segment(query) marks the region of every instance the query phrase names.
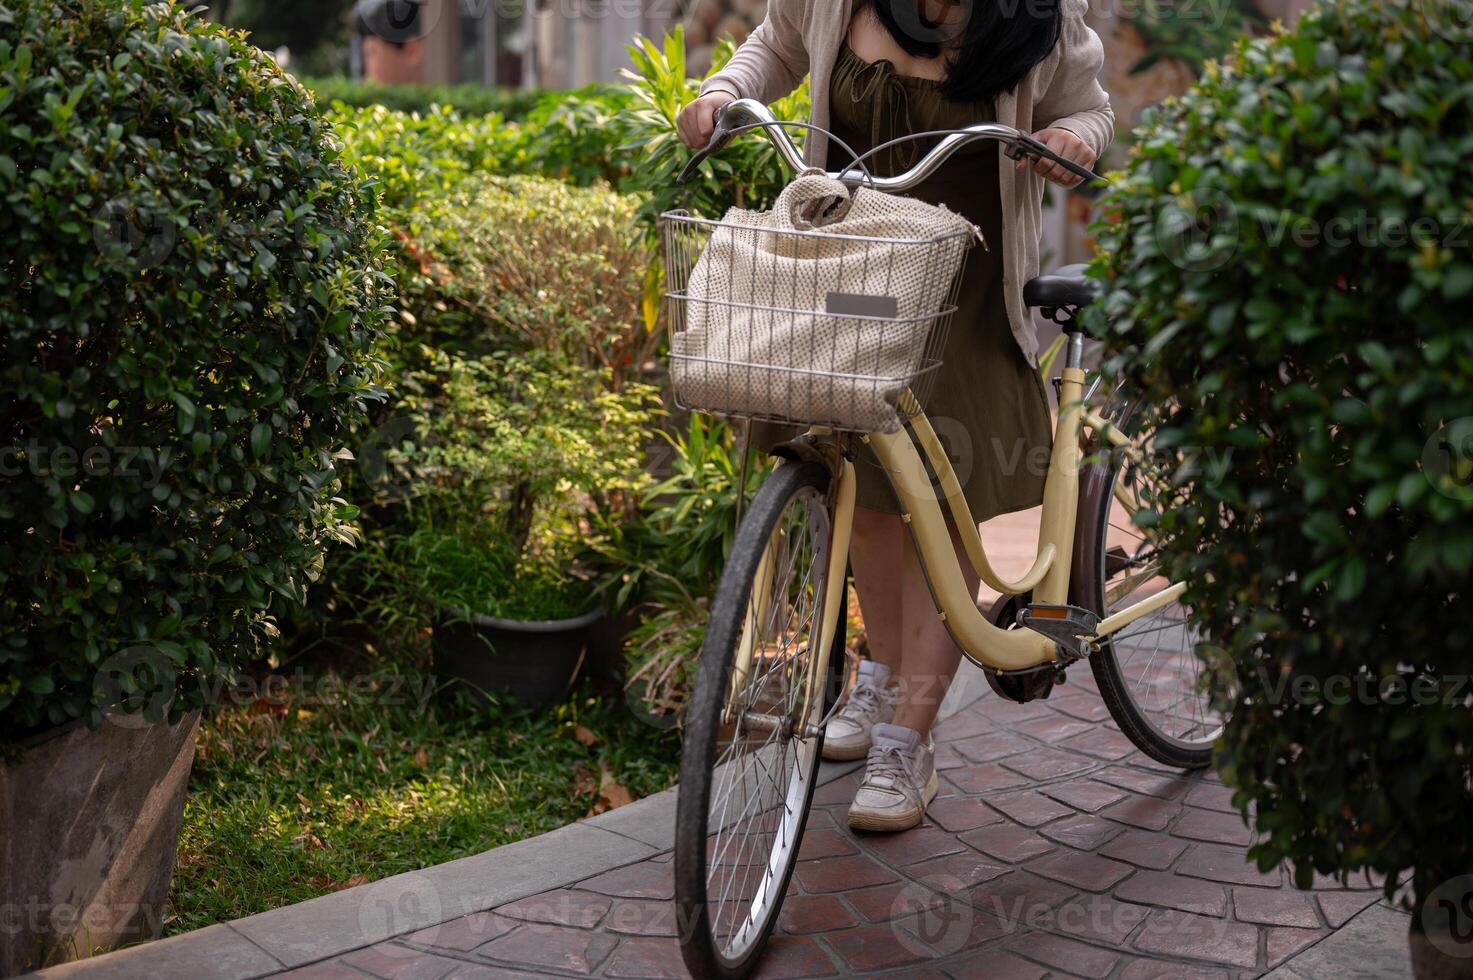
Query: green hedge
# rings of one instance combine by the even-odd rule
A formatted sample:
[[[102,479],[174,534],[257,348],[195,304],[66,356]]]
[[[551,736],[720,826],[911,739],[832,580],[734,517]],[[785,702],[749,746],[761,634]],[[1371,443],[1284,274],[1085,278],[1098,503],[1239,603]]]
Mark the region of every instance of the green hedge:
[[[1469,706],[1473,651],[1466,639],[1473,562],[1473,323],[1466,313],[1473,291],[1468,203],[1473,190],[1473,50],[1451,7],[1376,0],[1330,0],[1308,12],[1294,31],[1239,45],[1227,66],[1210,66],[1196,89],[1146,117],[1128,166],[1106,198],[1107,219],[1097,227],[1109,289],[1101,308],[1117,362],[1158,406],[1158,444],[1229,462],[1220,481],[1184,474],[1187,503],[1164,519],[1175,571],[1185,581],[1218,701],[1233,711],[1216,756],[1220,771],[1265,838],[1252,849],[1263,867],[1292,862],[1297,882],[1367,868],[1396,877],[1413,869],[1418,897],[1473,865],[1473,713]]]
[[[362,108],[382,106],[393,111],[427,113],[437,106],[449,108],[464,117],[495,114],[509,120],[521,120],[536,107],[541,96],[537,90],[496,87],[473,83],[453,85],[428,85],[392,84],[330,76],[326,77],[303,77],[299,80],[324,104],[340,102],[349,107]]]
[[[333,137],[303,89],[239,35],[204,23],[180,5],[106,0],[0,0],[0,234],[6,243],[0,263],[0,445],[7,471],[0,485],[0,737],[81,718],[96,722],[117,695],[154,718],[201,703],[207,684],[226,679],[254,654],[272,608],[301,595],[348,515],[334,500],[335,458],[374,391],[378,366],[372,355],[390,295],[373,199],[337,161]]]

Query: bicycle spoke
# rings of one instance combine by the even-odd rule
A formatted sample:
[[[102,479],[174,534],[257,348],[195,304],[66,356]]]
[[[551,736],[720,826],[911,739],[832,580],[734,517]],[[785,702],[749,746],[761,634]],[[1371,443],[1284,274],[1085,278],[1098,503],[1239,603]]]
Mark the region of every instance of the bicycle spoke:
[[[729,693],[732,730],[718,750],[708,825],[706,874],[709,927],[718,945],[731,952],[752,939],[782,896],[774,894],[793,856],[798,837],[796,821],[804,815],[807,789],[817,770],[816,742],[803,734],[809,719],[796,718],[805,701],[809,673],[818,636],[829,522],[826,500],[816,493],[797,497],[771,535],[766,562],[771,574],[754,589],[744,627],[752,633],[738,647],[751,650],[752,661]]]
[[[1106,646],[1120,677],[1121,693],[1149,726],[1166,739],[1194,748],[1211,741],[1222,726],[1202,688],[1203,664],[1196,652],[1196,640],[1189,625],[1186,608],[1178,600],[1111,635]],[[1160,522],[1135,523],[1137,514],[1175,498],[1181,491],[1162,492],[1170,486],[1167,476],[1154,466],[1130,465],[1116,472],[1108,509],[1102,516],[1105,574],[1102,611],[1106,616],[1125,610],[1166,589]],[[1149,440],[1140,446],[1147,459],[1153,458]]]

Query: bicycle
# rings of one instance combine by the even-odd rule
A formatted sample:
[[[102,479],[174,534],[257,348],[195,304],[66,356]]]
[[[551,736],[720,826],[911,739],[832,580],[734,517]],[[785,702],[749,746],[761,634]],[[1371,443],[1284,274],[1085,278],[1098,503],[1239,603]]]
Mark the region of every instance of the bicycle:
[[[1060,408],[1045,493],[1038,555],[1028,573],[1010,582],[994,570],[950,459],[913,390],[899,405],[907,424],[897,432],[854,432],[818,425],[772,451],[778,459],[742,520],[713,604],[686,719],[675,838],[675,901],[684,961],[696,977],[740,978],[754,970],[773,928],[794,868],[816,782],[825,724],[841,699],[848,589],[847,558],[855,501],[855,441],[868,445],[889,475],[941,616],[966,658],[985,671],[996,692],[1018,702],[1046,696],[1067,667],[1087,659],[1112,717],[1137,748],[1159,762],[1188,769],[1205,765],[1222,724],[1200,689],[1200,668],[1182,600],[1186,586],[1164,579],[1153,535],[1132,520],[1153,497],[1146,482],[1162,478],[1148,442],[1137,435],[1139,409],[1117,388],[1096,408],[1103,381],[1083,370],[1085,334],[1077,314],[1097,296],[1081,265],[1027,283],[1024,301],[1064,327],[1067,355],[1057,384]],[[976,140],[997,140],[1010,158],[1047,158],[1088,179],[1096,175],[1056,156],[1027,134],[995,123],[951,132],[908,172],[876,179],[858,161],[832,178],[899,194],[915,188],[961,146]],[[808,169],[784,126],[758,101],[740,100],[724,107],[709,145],[693,158],[680,180],[741,132],[760,129],[795,173]],[[664,217],[667,251],[688,264],[717,223],[674,212]],[[1005,597],[988,616],[969,591],[941,509],[944,501],[960,534],[965,555],[982,581]],[[677,306],[687,301],[678,265],[666,299]]]

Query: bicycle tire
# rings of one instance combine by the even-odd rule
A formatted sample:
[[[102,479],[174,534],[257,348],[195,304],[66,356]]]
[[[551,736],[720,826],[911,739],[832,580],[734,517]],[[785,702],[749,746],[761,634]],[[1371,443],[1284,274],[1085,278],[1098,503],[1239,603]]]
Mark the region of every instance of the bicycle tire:
[[[725,956],[713,931],[708,898],[708,845],[712,789],[732,666],[762,556],[770,546],[773,531],[793,501],[806,490],[827,496],[832,475],[823,465],[809,462],[781,464],[767,479],[747,512],[724,570],[712,608],[692,698],[687,709],[677,805],[674,857],[675,901],[682,955],[692,977],[738,980],[755,970],[778,918],[794,868],[816,785],[823,738],[821,729],[805,741],[811,742],[809,775],[796,803],[796,833],[782,845],[788,854],[774,880],[775,885],[763,918],[739,955]],[[845,588],[828,667],[822,709],[826,712],[837,696],[842,670],[847,593]],[[827,567],[813,588],[826,588]]]
[[[1115,485],[1125,472],[1125,461],[1120,453],[1112,453],[1089,464],[1081,480],[1079,519],[1074,556],[1072,602],[1102,617],[1107,616],[1110,552],[1109,535]],[[1100,693],[1114,721],[1126,737],[1149,758],[1168,766],[1190,770],[1210,765],[1214,737],[1188,741],[1172,736],[1155,724],[1136,699],[1113,639],[1106,639],[1088,659]],[[1131,403],[1114,422],[1125,433],[1135,432],[1141,402]]]

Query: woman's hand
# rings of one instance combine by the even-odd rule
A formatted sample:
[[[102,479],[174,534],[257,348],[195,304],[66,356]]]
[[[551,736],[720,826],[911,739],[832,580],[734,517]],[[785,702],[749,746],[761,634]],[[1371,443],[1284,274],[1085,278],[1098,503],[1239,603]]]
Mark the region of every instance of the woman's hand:
[[[724,106],[736,100],[736,96],[724,91],[713,91],[698,98],[684,107],[677,116],[678,133],[682,142],[689,148],[696,149],[705,147],[709,142],[715,127],[715,117],[718,110]]]
[[[1086,143],[1070,131],[1060,128],[1046,128],[1033,134],[1034,138],[1040,141],[1051,151],[1069,161],[1087,169],[1092,169],[1097,156]],[[1017,161],[1016,169],[1020,171],[1031,162],[1036,173],[1066,187],[1073,187],[1084,179],[1047,159],[1030,160],[1025,158]]]

